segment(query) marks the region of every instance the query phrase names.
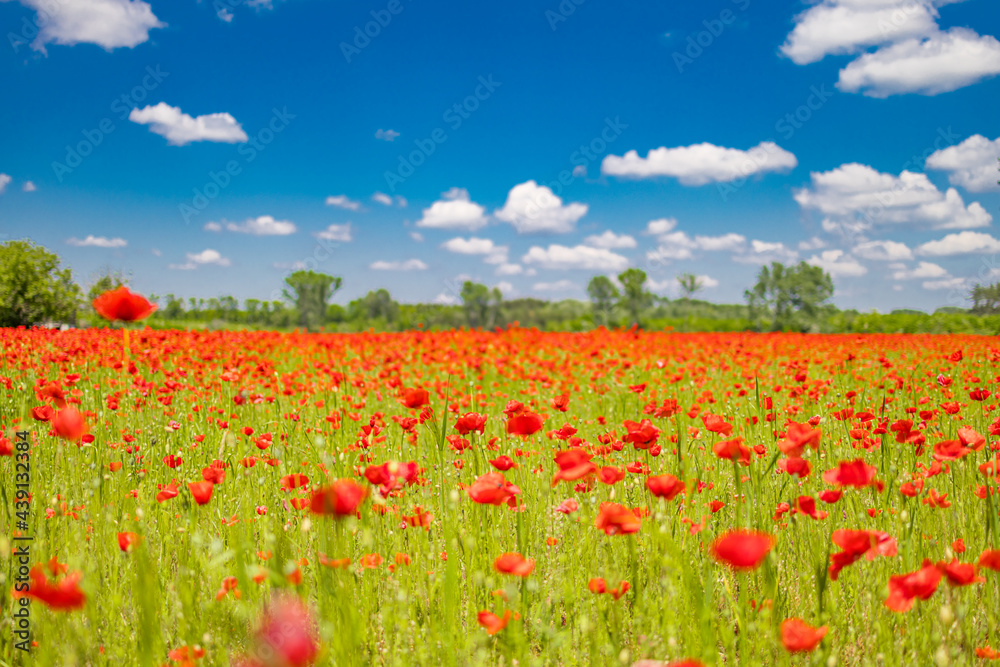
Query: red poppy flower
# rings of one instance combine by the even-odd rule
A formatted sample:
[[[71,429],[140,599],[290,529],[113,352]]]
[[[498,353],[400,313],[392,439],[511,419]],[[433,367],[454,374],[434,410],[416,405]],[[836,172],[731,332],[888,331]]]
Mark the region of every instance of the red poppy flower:
[[[509,418],[506,424],[506,432],[510,435],[529,436],[539,431],[543,428],[544,421],[540,415],[528,412],[525,412]]]
[[[590,460],[592,455],[585,450],[578,448],[561,451],[555,455],[554,460],[560,469],[555,474],[552,481],[552,486],[557,485],[560,480],[575,481],[597,472],[597,466]]]
[[[83,608],[87,597],[80,588],[78,583],[82,576],[81,571],[68,574],[58,581],[48,579],[41,564],[35,564],[29,572],[30,583],[27,592],[22,594],[38,600],[51,609],[59,611],[68,611]]]
[[[799,618],[790,618],[782,622],[780,627],[781,641],[786,650],[791,653],[805,653],[812,652],[819,644],[828,632],[826,625],[816,629]]]
[[[738,437],[737,438],[717,442],[713,447],[714,454],[719,458],[737,462],[744,466],[748,466],[751,461],[751,451],[743,443],[742,438]]]
[[[832,542],[843,550],[830,555],[831,562],[829,573],[832,580],[836,580],[841,570],[863,557],[872,560],[878,556],[889,557],[895,556],[897,552],[897,541],[887,533],[879,531],[849,530],[842,529],[833,531]]]
[[[51,406],[45,403],[45,405],[34,407],[31,410],[32,418],[41,422],[49,422],[57,412]]]
[[[284,595],[271,600],[264,611],[255,636],[262,645],[260,651],[261,655],[272,655],[279,656],[279,664],[289,667],[304,667],[313,663],[319,650],[318,635],[316,624],[310,611],[300,599],[291,595]]]
[[[503,617],[501,618],[486,610],[480,611],[477,616],[477,620],[480,625],[485,628],[488,634],[492,636],[503,630],[507,625],[511,617],[511,612],[508,608],[504,613]]]
[[[487,416],[483,414],[473,413],[470,412],[456,420],[454,427],[458,431],[460,435],[465,436],[472,432],[477,432],[483,435],[484,433]]]
[[[638,532],[641,526],[641,521],[631,510],[620,504],[607,502],[601,504],[599,513],[595,520],[595,527],[603,531],[609,536],[619,534],[630,534]]]
[[[174,481],[166,485],[157,485],[160,490],[156,496],[156,500],[161,503],[178,495],[178,483]]]
[[[663,474],[665,475],[647,477],[646,481],[646,485],[649,491],[655,496],[664,498],[667,500],[672,500],[678,495],[686,492],[686,484],[671,474]]]
[[[606,592],[606,581],[602,578],[591,578],[588,583],[588,588],[591,593],[598,594],[602,594]]]
[[[121,286],[116,289],[105,292],[98,296],[92,303],[94,310],[102,317],[108,320],[130,322],[141,320],[149,316],[157,310],[157,306],[138,294],[133,293],[125,286]]]
[[[817,511],[815,499],[810,496],[804,495],[798,497],[796,501],[796,508],[798,512],[809,516],[815,520],[820,520],[825,519],[828,515],[828,513],[824,511]]]
[[[840,486],[848,486],[859,488],[876,485],[875,476],[878,470],[873,466],[868,465],[861,459],[848,462],[840,462],[837,467],[823,473],[823,480],[829,484]]]
[[[809,424],[803,424],[792,422],[788,424],[785,439],[778,444],[779,449],[787,456],[794,458],[800,458],[805,447],[809,446],[818,451],[820,445],[821,431],[817,429],[813,429]]]
[[[562,513],[567,515],[573,513],[579,509],[579,503],[574,499],[570,498],[563,501],[556,509],[557,512]]]
[[[986,549],[981,555],[978,561],[978,566],[1000,572],[1000,550],[994,549]]]
[[[938,461],[952,461],[960,459],[973,451],[958,440],[946,440],[935,444],[933,450],[933,458]]]
[[[522,493],[520,489],[506,480],[502,473],[490,473],[480,476],[467,490],[469,497],[475,502],[482,504],[500,505],[505,503],[512,507],[516,507],[516,496]]]
[[[535,559],[525,559],[520,553],[509,552],[501,555],[494,561],[494,566],[497,571],[502,573],[513,574],[517,576],[524,577],[530,575],[534,568],[535,564]]]
[[[71,406],[58,411],[51,420],[52,427],[58,437],[73,442],[80,440],[87,431],[88,427],[82,414],[75,408]]]
[[[412,409],[417,409],[429,404],[429,393],[426,389],[410,388],[403,391],[400,401],[405,407]]]
[[[623,424],[626,430],[626,434],[623,438],[624,442],[632,443],[637,450],[648,449],[657,442],[661,430],[654,426],[650,419],[644,419],[639,422],[629,420],[625,420]]]
[[[968,563],[960,563],[956,558],[949,562],[939,562],[937,566],[945,576],[952,586],[966,586],[971,584],[984,582],[985,578],[978,576],[976,565]]]
[[[611,466],[604,466],[597,471],[597,477],[600,482],[611,486],[625,478],[626,473],[624,469]]]
[[[710,415],[702,415],[702,420],[706,430],[724,436],[729,436],[733,430],[733,425],[726,422],[722,416],[708,414]]]
[[[490,464],[499,471],[504,472],[513,468],[517,465],[508,455],[502,455],[489,461]]]
[[[188,486],[190,493],[198,505],[204,505],[210,501],[214,487],[211,481],[201,481],[188,483]]]
[[[316,514],[331,515],[337,518],[357,514],[360,505],[367,495],[368,489],[351,480],[344,479],[335,481],[331,484],[314,492],[310,499],[310,511]]]
[[[119,532],[117,535],[117,540],[121,551],[126,552],[130,551],[139,540],[139,536],[132,532]]]
[[[986,439],[974,429],[967,426],[963,426],[958,429],[957,434],[961,444],[972,449],[977,452],[982,450],[986,444]]]
[[[891,576],[889,582],[889,595],[884,604],[891,610],[902,613],[911,609],[916,599],[927,600],[935,593],[943,573],[929,560],[925,560],[921,569],[909,574]]]
[[[293,473],[283,476],[280,480],[280,488],[284,491],[296,489],[308,485],[309,481],[309,477],[300,473]]]
[[[758,568],[775,544],[775,539],[770,535],[760,532],[739,530],[727,533],[717,538],[711,546],[711,553],[715,560],[738,570],[750,570]]]

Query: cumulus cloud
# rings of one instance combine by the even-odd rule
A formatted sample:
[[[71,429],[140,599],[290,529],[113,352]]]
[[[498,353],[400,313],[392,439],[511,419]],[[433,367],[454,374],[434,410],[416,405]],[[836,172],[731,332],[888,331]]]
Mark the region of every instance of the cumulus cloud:
[[[592,235],[584,239],[584,244],[597,248],[614,249],[625,249],[637,247],[637,243],[635,238],[626,234],[615,234],[612,230],[608,230],[599,235]]]
[[[553,282],[542,282],[536,283],[532,286],[532,290],[544,292],[555,292],[576,290],[579,287],[573,282],[565,279]]]
[[[129,116],[130,121],[138,124],[149,125],[152,132],[165,137],[170,145],[182,146],[192,142],[205,141],[224,143],[240,143],[248,141],[248,137],[238,122],[228,113],[215,113],[193,117],[183,113],[179,107],[172,107],[162,102],[154,106],[147,106],[141,109],[137,107],[132,110]]]
[[[945,32],[939,32],[925,39],[911,39],[893,44],[861,56],[841,70],[837,87],[845,92],[859,92],[869,97],[882,98],[897,94],[916,93],[930,96],[952,91],[975,83],[984,78],[1000,74],[1000,41],[991,36],[983,36],[964,28],[953,28]]]
[[[629,264],[628,259],[607,249],[580,245],[572,247],[555,244],[544,248],[534,245],[522,258],[522,263],[537,265],[541,268],[562,270],[579,269],[607,272],[624,270]]]
[[[924,165],[928,169],[947,171],[949,182],[953,185],[962,187],[969,191],[982,192],[998,189],[997,159],[1000,154],[1000,138],[991,141],[982,135],[976,134],[959,144],[939,150],[929,156]]]
[[[939,280],[925,281],[921,284],[924,289],[931,290],[948,290],[967,289],[969,285],[968,279],[951,277]]]
[[[0,194],[3,194],[5,192],[6,188],[12,181],[12,177],[4,173],[0,173]]]
[[[656,263],[667,263],[671,261],[690,259],[694,257],[693,251],[697,250],[708,251],[728,251],[732,252],[744,250],[746,243],[746,238],[740,234],[730,233],[718,236],[705,236],[699,235],[692,238],[685,232],[680,230],[657,234],[658,245],[656,249],[647,252],[647,260]],[[647,229],[673,229],[673,225],[653,225],[651,222]]]
[[[377,270],[400,271],[406,271],[425,270],[429,267],[423,261],[414,258],[402,261],[384,261],[380,260],[372,263],[369,269]]]
[[[335,196],[328,196],[325,201],[325,205],[353,211],[358,211],[361,207],[360,202],[351,199],[345,195],[339,195]]]
[[[774,262],[790,263],[797,260],[798,256],[797,252],[780,242],[767,242],[754,239],[749,246],[742,253],[734,255],[732,259],[740,263],[765,265]]]
[[[187,261],[183,264],[171,264],[167,266],[171,269],[180,270],[195,270],[198,266],[211,265],[226,267],[231,265],[230,259],[224,257],[217,251],[213,249],[206,249],[198,253],[186,253]]]
[[[490,239],[473,237],[467,239],[456,237],[443,243],[441,247],[451,252],[459,254],[484,256],[484,262],[491,264],[507,264],[509,246],[499,246]]]
[[[819,255],[814,255],[805,261],[808,263],[821,268],[833,277],[854,277],[866,274],[868,269],[851,256],[847,255],[840,249],[822,251]]]
[[[281,236],[293,234],[297,231],[296,224],[286,220],[276,220],[273,216],[265,215],[254,218],[250,218],[241,223],[227,222],[209,222],[203,228],[208,231],[220,232],[225,229],[231,232],[244,233],[259,236]]]
[[[948,271],[939,265],[929,262],[920,261],[918,266],[912,269],[898,269],[892,275],[893,279],[898,280],[928,279],[935,278],[942,278],[950,276]]]
[[[22,187],[22,192],[34,192],[37,190],[37,186],[31,181],[26,181]]]
[[[650,220],[647,224],[645,233],[653,235],[663,235],[673,230],[677,226],[677,222],[676,218],[659,218],[661,219]]]
[[[400,136],[400,133],[392,129],[384,130],[380,128],[375,134],[375,137],[380,140],[391,142],[396,138]]]
[[[118,237],[111,238],[100,236],[88,235],[85,239],[79,239],[74,237],[67,239],[67,243],[72,246],[83,247],[118,248],[125,248],[128,244],[125,239]]]
[[[799,251],[808,251],[821,249],[826,247],[826,241],[816,236],[809,239],[799,242],[798,247]]]
[[[948,256],[966,254],[983,254],[1000,252],[1000,240],[988,234],[984,233],[967,231],[958,233],[949,234],[941,239],[924,243],[916,248],[916,254],[923,256]]]
[[[801,207],[816,210],[828,216],[823,225],[829,232],[841,228],[868,229],[877,224],[915,225],[939,229],[958,229],[988,226],[993,218],[977,201],[966,206],[958,192],[953,187],[942,193],[924,174],[905,171],[896,176],[879,172],[865,164],[849,163],[827,172],[811,172],[811,185],[794,191],[794,197]]]
[[[675,177],[684,185],[699,186],[714,182],[730,182],[757,174],[790,170],[799,164],[794,155],[769,141],[765,141],[748,150],[721,147],[708,143],[672,148],[662,147],[650,150],[645,158],[641,158],[635,150],[628,151],[623,156],[607,155],[602,162],[602,174],[632,178],[649,178],[662,176]]]
[[[874,240],[859,243],[855,246],[852,252],[859,257],[870,260],[881,261],[893,261],[893,262],[912,259],[913,255],[909,247],[902,243],[889,240]]]
[[[40,28],[32,44],[34,50],[45,52],[45,44],[73,45],[80,43],[96,44],[109,51],[121,47],[131,48],[148,40],[149,30],[166,26],[153,13],[149,3],[139,0],[62,0],[55,2],[48,0],[20,0],[21,4],[37,11],[38,15],[33,23]]]
[[[435,202],[428,208],[424,209],[422,218],[415,224],[419,227],[443,229],[462,229],[470,231],[474,231],[487,225],[487,220],[484,207],[471,201],[467,190],[455,187],[442,194],[442,199]]]
[[[729,233],[722,235],[713,237],[709,236],[695,236],[694,241],[695,245],[702,250],[709,251],[737,251],[743,248],[746,243],[746,238],[742,235],[734,233]]]
[[[538,184],[532,179],[513,187],[509,192],[503,208],[496,210],[494,214],[497,219],[509,223],[520,233],[567,233],[573,231],[578,220],[588,212],[588,205],[574,202],[564,205],[562,199],[554,194],[550,188]]]
[[[316,233],[315,235],[318,239],[338,242],[352,242],[352,232],[351,223],[344,224],[331,224],[326,229]]]
[[[913,0],[904,6],[897,0],[824,0],[797,16],[794,28],[781,48],[783,54],[797,64],[802,65],[818,61],[828,55],[857,53],[867,47],[885,44],[904,39],[929,35],[937,31],[937,12],[930,0]]]
[[[501,263],[496,270],[496,274],[502,276],[507,276],[520,275],[525,273],[524,269],[520,264],[510,263]]]

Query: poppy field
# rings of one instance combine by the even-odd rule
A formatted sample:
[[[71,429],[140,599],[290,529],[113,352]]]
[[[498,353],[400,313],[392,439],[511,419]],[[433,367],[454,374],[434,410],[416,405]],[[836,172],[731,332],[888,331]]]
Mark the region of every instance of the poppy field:
[[[526,330],[346,334],[156,331],[129,329],[0,330],[0,463],[4,530],[0,532],[0,664],[221,666],[380,665],[981,665],[1000,658],[1000,386],[1000,345],[992,338],[967,336],[692,334],[601,330],[577,335]],[[16,647],[20,608],[30,609],[30,653]],[[28,577],[14,555],[23,543],[31,545]],[[19,478],[18,462],[30,461],[30,475]]]

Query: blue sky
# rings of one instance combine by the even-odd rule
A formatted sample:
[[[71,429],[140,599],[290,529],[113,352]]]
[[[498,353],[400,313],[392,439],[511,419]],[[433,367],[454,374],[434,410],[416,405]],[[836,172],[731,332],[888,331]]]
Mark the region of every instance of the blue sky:
[[[487,4],[409,0],[333,3],[316,0],[0,0],[0,89],[5,91],[0,134],[0,238],[28,238],[58,252],[84,286],[105,269],[124,271],[143,293],[276,298],[285,274],[301,266],[345,277],[338,303],[385,286],[401,301],[453,301],[464,278],[500,286],[508,297],[583,298],[590,276],[644,268],[657,294],[676,295],[676,275],[690,272],[704,277],[704,299],[738,303],[763,262],[806,260],[834,275],[836,305],[864,310],[961,305],[971,284],[1000,279],[998,252],[1000,125],[1000,6],[988,0],[832,0],[774,3],[751,0],[611,3],[589,0]]]

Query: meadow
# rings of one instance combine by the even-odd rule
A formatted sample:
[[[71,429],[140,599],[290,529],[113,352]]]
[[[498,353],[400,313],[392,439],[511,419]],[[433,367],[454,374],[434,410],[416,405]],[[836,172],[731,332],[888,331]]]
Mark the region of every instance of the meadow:
[[[0,534],[0,665],[311,665],[977,665],[1000,657],[1000,496],[999,343],[990,337],[907,335],[693,334],[597,330],[586,333],[545,333],[529,330],[332,334],[139,330],[0,330],[0,464],[4,529]],[[31,654],[14,647],[21,600],[30,600]],[[15,549],[30,543],[30,588],[23,598]]]

